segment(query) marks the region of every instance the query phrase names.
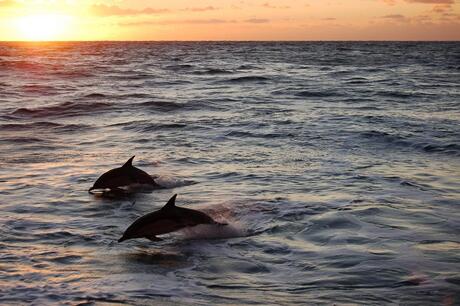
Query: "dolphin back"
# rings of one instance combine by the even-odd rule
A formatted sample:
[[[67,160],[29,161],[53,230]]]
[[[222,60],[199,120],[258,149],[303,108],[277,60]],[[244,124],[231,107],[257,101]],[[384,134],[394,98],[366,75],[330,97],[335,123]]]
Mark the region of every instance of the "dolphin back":
[[[129,239],[138,238],[146,238],[152,240],[158,239],[156,235],[166,234],[186,227],[191,227],[202,224],[227,225],[225,224],[216,222],[215,220],[205,213],[200,211],[186,208],[183,208],[175,206],[175,200],[177,195],[174,195],[163,208],[154,212],[144,215],[133,222],[126,230],[123,235],[118,241],[121,242]]]
[[[132,163],[134,156],[133,156],[121,167],[110,170],[101,175],[96,181],[93,186],[89,189],[89,193],[90,192],[95,189],[114,189],[119,187],[128,186],[134,184],[149,185],[155,188],[162,188],[154,180],[149,174],[142,170],[133,166]]]

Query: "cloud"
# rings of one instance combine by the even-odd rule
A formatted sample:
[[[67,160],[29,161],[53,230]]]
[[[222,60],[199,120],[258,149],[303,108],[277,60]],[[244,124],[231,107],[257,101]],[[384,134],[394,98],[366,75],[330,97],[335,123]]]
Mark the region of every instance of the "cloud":
[[[195,12],[199,12],[212,11],[218,10],[219,9],[213,6],[208,6],[206,7],[193,7],[189,8],[181,9],[181,11]]]
[[[147,15],[165,13],[169,12],[169,9],[156,9],[148,7],[140,10],[135,9],[123,8],[114,5],[96,4],[91,6],[91,12],[95,15],[104,17],[109,16],[124,16],[143,15]]]
[[[187,19],[183,20],[151,20],[135,22],[125,22],[119,23],[119,25],[124,26],[135,26],[156,25],[163,25],[186,24],[196,25],[205,24],[223,24],[236,23],[236,21],[234,20],[216,19]]]
[[[398,14],[388,14],[390,15],[386,15],[379,17],[381,18],[395,21],[399,22],[403,22],[407,21],[407,19],[404,15]]]
[[[243,22],[249,23],[260,24],[264,23],[268,23],[271,21],[268,19],[252,18],[250,19],[248,19]]]
[[[123,26],[135,26],[158,25],[168,25],[183,24],[196,25],[219,24],[234,24],[243,22],[244,23],[248,23],[259,24],[268,23],[271,21],[268,19],[258,19],[256,18],[239,21],[230,19],[216,19],[210,18],[212,19],[195,19],[173,20],[148,20],[144,21],[122,22],[118,23],[118,25]]]
[[[17,4],[17,2],[12,0],[2,0],[4,1],[0,1],[0,8],[2,8],[7,7],[5,8],[16,6]]]
[[[454,4],[454,1],[456,0],[403,0],[406,2],[410,3],[429,4],[439,4],[450,5]],[[397,0],[382,0],[389,5],[395,5],[397,2]]]
[[[391,14],[389,15],[381,16],[381,18],[390,19],[405,19],[405,16],[404,16],[400,14]]]
[[[288,9],[291,7],[289,6],[279,6],[273,5],[267,2],[263,4],[262,7],[272,9]]]
[[[435,5],[432,10],[434,13],[443,14],[452,9],[451,5],[447,4],[442,4],[438,5]]]
[[[91,10],[93,14],[99,16],[103,17],[110,16],[123,16],[146,15],[159,14],[171,12],[169,9],[163,8],[153,8],[149,7],[142,9],[138,9],[124,8],[114,5],[96,4],[91,6]],[[207,6],[205,7],[189,7],[178,10],[185,12],[198,12],[215,11],[219,9],[219,8],[212,6]]]
[[[396,0],[383,0],[383,2],[387,3],[389,5],[395,5],[396,4]]]
[[[405,0],[406,2],[415,3],[435,4],[454,4],[454,0]]]

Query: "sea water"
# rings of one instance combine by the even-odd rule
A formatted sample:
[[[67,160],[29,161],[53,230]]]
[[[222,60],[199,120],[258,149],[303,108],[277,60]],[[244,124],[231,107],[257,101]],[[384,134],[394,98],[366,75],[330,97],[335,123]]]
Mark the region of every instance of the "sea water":
[[[458,305],[460,301],[460,43],[278,42],[98,42],[64,43],[0,43],[0,304],[91,304],[95,303],[224,305],[229,304],[325,304],[351,304]],[[126,228],[138,217],[158,209],[176,192],[178,206],[201,210],[230,225],[226,227],[200,226],[165,235],[160,243],[142,239],[116,243]],[[100,198],[86,192],[103,172],[121,165],[135,154],[134,165],[155,176],[167,188],[122,198]]]

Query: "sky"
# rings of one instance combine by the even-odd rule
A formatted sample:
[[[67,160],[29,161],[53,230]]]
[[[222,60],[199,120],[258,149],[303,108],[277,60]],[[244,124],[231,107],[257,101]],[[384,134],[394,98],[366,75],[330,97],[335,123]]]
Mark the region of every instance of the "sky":
[[[0,0],[0,41],[39,40],[227,40],[460,40],[460,0],[286,0],[282,1],[268,0],[197,0],[193,1],[177,0],[160,1],[154,0],[114,0],[110,1],[76,0]]]

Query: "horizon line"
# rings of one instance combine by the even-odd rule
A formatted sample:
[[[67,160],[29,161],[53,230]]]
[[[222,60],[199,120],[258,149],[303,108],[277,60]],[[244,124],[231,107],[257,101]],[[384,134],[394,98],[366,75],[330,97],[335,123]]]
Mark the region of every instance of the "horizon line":
[[[71,42],[135,42],[460,42],[460,39],[448,40],[376,40],[339,40],[341,39],[333,40],[335,39],[329,40],[258,40],[253,40],[0,40],[0,43],[48,43]]]

